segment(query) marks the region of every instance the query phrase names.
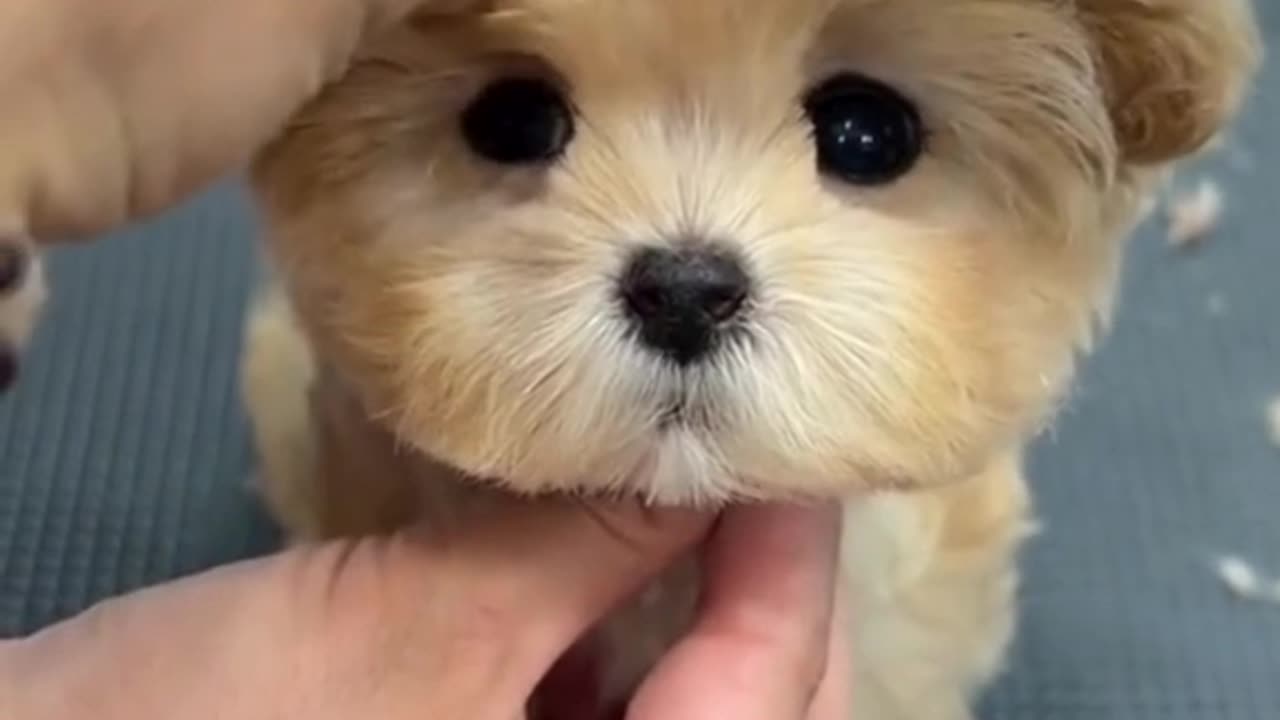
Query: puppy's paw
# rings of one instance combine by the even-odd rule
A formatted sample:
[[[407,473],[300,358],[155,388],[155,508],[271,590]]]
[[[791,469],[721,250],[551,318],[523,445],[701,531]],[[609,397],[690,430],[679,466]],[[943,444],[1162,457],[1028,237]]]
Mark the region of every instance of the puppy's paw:
[[[8,390],[17,380],[21,354],[31,336],[47,295],[42,262],[33,244],[27,240],[0,235],[0,392]]]

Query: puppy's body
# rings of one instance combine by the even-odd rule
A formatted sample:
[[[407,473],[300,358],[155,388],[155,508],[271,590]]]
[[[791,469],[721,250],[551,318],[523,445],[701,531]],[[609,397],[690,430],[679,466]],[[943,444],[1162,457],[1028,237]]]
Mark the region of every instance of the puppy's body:
[[[717,504],[741,499],[846,498],[845,575],[859,720],[965,718],[971,694],[997,670],[1014,623],[1015,552],[1031,521],[1018,459],[1023,446],[1049,416],[1108,306],[1123,244],[1149,187],[1170,163],[1200,147],[1233,113],[1254,58],[1252,18],[1236,0],[884,0],[658,3],[519,0],[445,14],[423,14],[366,47],[363,60],[319,97],[261,159],[256,176],[281,282],[251,323],[245,384],[273,508],[295,534],[314,537],[387,529],[419,516],[456,530],[490,507],[556,491],[629,492],[661,502]],[[698,583],[692,560],[583,641],[603,676],[603,703],[618,701],[687,620]]]

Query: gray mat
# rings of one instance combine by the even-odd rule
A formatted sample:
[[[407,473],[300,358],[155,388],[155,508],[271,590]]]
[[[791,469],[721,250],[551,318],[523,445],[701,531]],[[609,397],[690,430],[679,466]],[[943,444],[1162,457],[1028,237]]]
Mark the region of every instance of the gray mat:
[[[1280,245],[1271,211],[1280,199],[1280,144],[1273,139],[1280,116],[1280,64],[1273,62],[1261,93],[1231,148],[1208,165],[1229,196],[1226,224],[1212,242],[1193,255],[1172,254],[1152,227],[1135,243],[1117,332],[1087,369],[1072,406],[1033,457],[1033,472],[1046,532],[1028,549],[1023,625],[1010,672],[984,703],[989,720],[1280,720],[1280,610],[1233,601],[1210,573],[1208,560],[1215,552],[1237,551],[1280,574],[1280,450],[1267,438],[1265,402],[1280,391],[1280,330],[1273,309],[1280,300]],[[59,253],[54,260],[55,299],[18,392],[0,401],[0,637],[31,631],[112,594],[270,549],[277,538],[244,485],[253,465],[233,385],[243,299],[253,273],[250,223],[233,188],[221,188],[173,214],[87,249]],[[1280,6],[1266,4],[1272,39],[1280,32]]]
[[[274,537],[245,484],[253,460],[234,386],[243,301],[252,280],[251,224],[232,190],[221,189],[167,217],[86,248],[56,253],[52,258],[52,301],[15,392],[0,400],[0,637],[27,631],[74,612],[104,596],[267,549]]]

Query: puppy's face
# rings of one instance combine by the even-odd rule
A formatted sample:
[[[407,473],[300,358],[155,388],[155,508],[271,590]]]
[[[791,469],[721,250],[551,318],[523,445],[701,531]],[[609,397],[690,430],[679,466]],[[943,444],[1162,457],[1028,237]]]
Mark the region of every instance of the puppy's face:
[[[468,12],[419,16],[368,46],[361,62],[319,98],[260,162],[257,178],[283,274],[321,353],[403,440],[469,473],[500,479],[520,491],[626,489],[667,501],[839,494],[885,487],[922,487],[955,478],[1031,431],[1049,409],[1106,298],[1144,173],[1200,145],[1230,113],[1251,58],[1249,17],[1239,4],[1194,0],[786,0],[671,2],[516,0]]]

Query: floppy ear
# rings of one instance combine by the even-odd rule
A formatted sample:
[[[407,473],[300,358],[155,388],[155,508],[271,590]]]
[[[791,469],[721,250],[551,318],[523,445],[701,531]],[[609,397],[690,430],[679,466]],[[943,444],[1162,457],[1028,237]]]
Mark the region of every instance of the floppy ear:
[[[1261,42],[1250,0],[1076,0],[1080,18],[1094,39],[1105,93],[1120,152],[1126,162],[1145,165],[1171,161],[1198,150],[1233,117],[1260,62]]]

